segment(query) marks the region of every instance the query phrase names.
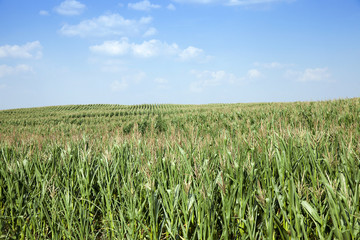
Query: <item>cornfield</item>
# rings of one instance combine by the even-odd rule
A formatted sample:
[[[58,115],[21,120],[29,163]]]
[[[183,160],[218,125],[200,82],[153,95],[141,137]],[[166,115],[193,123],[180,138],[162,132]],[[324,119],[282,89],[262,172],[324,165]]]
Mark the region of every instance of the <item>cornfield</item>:
[[[360,98],[312,102],[241,104],[184,105],[79,105],[7,110],[0,111],[0,239],[360,239]]]

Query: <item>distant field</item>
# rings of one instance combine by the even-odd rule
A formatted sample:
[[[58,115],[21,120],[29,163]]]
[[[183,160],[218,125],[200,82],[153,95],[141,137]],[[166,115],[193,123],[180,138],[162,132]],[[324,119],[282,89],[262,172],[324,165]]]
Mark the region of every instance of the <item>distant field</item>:
[[[0,111],[0,239],[360,239],[360,98],[318,102],[194,105],[80,105],[8,110]]]

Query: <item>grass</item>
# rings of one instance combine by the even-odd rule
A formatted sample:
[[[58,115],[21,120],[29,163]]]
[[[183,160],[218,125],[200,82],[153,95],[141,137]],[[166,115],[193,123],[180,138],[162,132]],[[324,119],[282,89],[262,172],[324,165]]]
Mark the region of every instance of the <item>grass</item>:
[[[139,105],[135,106],[103,105],[64,106],[0,111],[0,238],[5,239],[352,239],[360,239],[360,208],[359,204],[360,170],[360,98],[342,100],[315,102],[247,104],[184,105]]]

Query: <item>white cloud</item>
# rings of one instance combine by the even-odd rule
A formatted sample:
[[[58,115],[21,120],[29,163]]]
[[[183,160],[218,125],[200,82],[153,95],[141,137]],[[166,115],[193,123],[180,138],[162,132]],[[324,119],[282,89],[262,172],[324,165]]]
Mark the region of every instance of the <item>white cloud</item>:
[[[180,49],[178,45],[174,43],[170,44],[154,39],[147,41],[145,41],[139,44],[134,43],[130,43],[127,38],[123,38],[119,41],[105,41],[103,44],[99,45],[90,46],[90,51],[94,53],[105,55],[114,56],[122,56],[130,54],[136,57],[147,58],[159,56],[174,56],[179,58],[182,60],[188,60],[195,59],[200,56],[204,50],[193,47],[189,47],[184,50]]]
[[[179,48],[176,43],[170,44],[155,39],[151,39],[153,40],[145,41],[140,44],[132,44],[132,51],[135,56],[147,58],[162,55],[175,55],[178,51]]]
[[[285,74],[286,77],[290,78],[295,79],[298,81],[302,82],[319,81],[323,81],[328,80],[331,76],[330,72],[329,72],[328,68],[324,67],[326,68],[310,68],[306,69],[303,71],[298,71],[288,70]]]
[[[53,9],[59,14],[64,15],[80,15],[84,10],[86,6],[83,4],[75,0],[66,0],[63,2],[58,6]]]
[[[143,37],[149,37],[155,35],[157,32],[156,28],[152,27],[148,29],[143,35]]]
[[[244,79],[238,77],[231,73],[228,73],[222,70],[218,71],[196,71],[194,70],[190,73],[195,76],[198,80],[191,83],[190,86],[190,90],[194,92],[199,92],[203,91],[204,88],[218,86],[224,84],[231,84],[242,81]]]
[[[2,78],[6,76],[8,76],[20,74],[26,73],[33,72],[32,68],[30,66],[23,64],[21,64],[14,67],[6,65],[0,65],[0,78]]]
[[[101,54],[108,55],[112,56],[123,55],[127,54],[130,50],[131,46],[131,44],[129,43],[127,38],[122,38],[122,40],[120,41],[105,41],[103,44],[99,45],[90,46],[90,51]]]
[[[172,4],[170,3],[167,7],[168,10],[172,10],[172,11],[176,10],[176,7]]]
[[[6,84],[0,84],[0,90],[3,89],[7,88],[6,87]]]
[[[153,4],[149,1],[148,0],[144,0],[136,3],[130,3],[129,2],[128,7],[135,10],[144,11],[150,11],[152,9],[156,9],[162,7],[159,5]]]
[[[249,70],[248,71],[247,76],[249,79],[253,79],[260,78],[262,75],[260,71],[256,69],[251,69]]]
[[[189,47],[180,52],[179,56],[181,60],[186,60],[195,58],[203,54],[203,50],[192,46],[189,46]]]
[[[39,10],[39,15],[45,16],[49,16],[50,15],[49,12],[45,10],[41,10],[40,12]]]
[[[103,15],[96,18],[85,20],[76,25],[70,25],[66,24],[60,29],[60,33],[64,35],[71,36],[81,36],[79,37],[96,36],[100,37],[105,36],[109,36],[113,35],[118,36],[137,35],[144,31],[145,28],[151,23],[152,19],[151,17],[143,17],[137,20],[126,19],[118,14],[106,14],[108,15]]]
[[[29,42],[25,44],[20,46],[18,45],[6,45],[0,46],[0,58],[6,58],[4,57],[15,58],[22,58],[26,59],[33,58],[38,59],[42,57],[42,50],[41,52],[42,47],[39,41],[35,41],[33,42]]]

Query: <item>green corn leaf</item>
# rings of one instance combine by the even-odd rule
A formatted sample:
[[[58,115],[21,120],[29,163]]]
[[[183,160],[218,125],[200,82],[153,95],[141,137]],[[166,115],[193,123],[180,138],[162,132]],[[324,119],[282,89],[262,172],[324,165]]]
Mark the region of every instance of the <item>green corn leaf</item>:
[[[316,210],[306,201],[301,201],[301,203],[302,207],[306,210],[315,221],[320,224],[322,222],[320,217],[319,216]]]

